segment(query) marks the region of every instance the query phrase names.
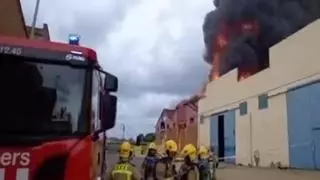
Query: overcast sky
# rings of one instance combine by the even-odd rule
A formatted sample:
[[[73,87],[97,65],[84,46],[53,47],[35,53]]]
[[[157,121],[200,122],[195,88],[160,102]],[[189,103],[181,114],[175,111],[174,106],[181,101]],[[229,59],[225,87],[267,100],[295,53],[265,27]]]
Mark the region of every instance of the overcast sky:
[[[127,136],[133,137],[141,132],[146,133],[154,130],[154,126],[163,108],[169,107],[186,97],[190,96],[199,90],[206,79],[208,72],[208,67],[202,59],[204,48],[202,29],[203,18],[207,12],[213,9],[212,0],[91,0],[41,0],[39,15],[37,25],[41,27],[43,23],[48,23],[52,41],[67,42],[68,33],[77,33],[81,35],[81,44],[95,49],[102,66],[108,71],[118,76],[120,82],[118,115],[116,127],[109,133],[116,136],[121,136],[121,123],[126,124]],[[21,0],[26,23],[31,24],[35,4],[36,0]]]

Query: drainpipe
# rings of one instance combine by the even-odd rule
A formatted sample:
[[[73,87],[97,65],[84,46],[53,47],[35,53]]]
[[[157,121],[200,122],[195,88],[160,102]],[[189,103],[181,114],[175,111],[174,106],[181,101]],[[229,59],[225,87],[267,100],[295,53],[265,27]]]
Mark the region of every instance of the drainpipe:
[[[253,167],[253,149],[252,151],[253,147],[253,135],[252,120],[252,116],[250,112],[249,114],[249,125],[250,131],[249,129],[250,135],[250,153],[249,151],[250,157],[250,162]]]

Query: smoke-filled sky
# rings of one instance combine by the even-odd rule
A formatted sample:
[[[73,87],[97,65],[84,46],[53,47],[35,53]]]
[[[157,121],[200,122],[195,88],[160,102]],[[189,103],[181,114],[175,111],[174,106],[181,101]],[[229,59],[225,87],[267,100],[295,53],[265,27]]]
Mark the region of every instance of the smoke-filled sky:
[[[216,40],[217,35],[227,32],[229,32],[228,48],[221,61],[220,73],[223,74],[234,68],[241,66],[250,66],[259,64],[267,59],[266,56],[268,48],[275,44],[317,18],[320,17],[320,0],[214,0],[215,4],[217,8],[207,14],[203,27],[204,35],[207,48],[206,58],[211,59],[213,52],[217,50],[215,46],[213,45]],[[242,33],[232,36],[235,32],[230,33],[230,31],[235,31],[237,26],[238,25],[245,22],[253,22],[257,21],[256,31]],[[222,25],[225,25],[229,28],[222,30]]]
[[[43,23],[48,23],[52,40],[66,42],[69,33],[77,33],[81,35],[81,43],[97,50],[100,61],[105,69],[118,76],[120,81],[119,103],[117,125],[109,134],[121,136],[121,123],[126,124],[127,136],[133,137],[141,132],[146,133],[154,130],[154,126],[163,108],[167,107],[199,90],[206,79],[209,67],[202,59],[204,48],[202,29],[203,20],[207,12],[214,8],[211,0],[96,0],[92,1],[84,0],[41,0],[39,15],[37,26],[41,27]],[[31,24],[33,12],[36,0],[21,0],[26,23]]]

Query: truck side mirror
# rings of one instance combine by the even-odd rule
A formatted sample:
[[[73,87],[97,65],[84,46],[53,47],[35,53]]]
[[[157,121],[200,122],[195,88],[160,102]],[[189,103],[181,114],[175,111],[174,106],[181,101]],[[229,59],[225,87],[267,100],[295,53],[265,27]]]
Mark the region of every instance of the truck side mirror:
[[[105,75],[104,82],[104,91],[109,92],[117,92],[118,90],[118,78],[115,76],[109,73],[105,72],[104,75]]]
[[[116,118],[117,104],[117,97],[115,96],[105,92],[101,92],[100,95],[100,112],[101,128],[103,131],[108,130],[114,127],[115,125]]]

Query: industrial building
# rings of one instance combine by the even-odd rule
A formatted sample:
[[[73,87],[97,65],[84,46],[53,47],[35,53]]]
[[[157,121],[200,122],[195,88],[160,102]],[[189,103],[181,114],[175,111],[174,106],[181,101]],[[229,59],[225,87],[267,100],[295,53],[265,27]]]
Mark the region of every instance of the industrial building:
[[[20,37],[23,38],[28,37],[27,31],[26,29],[25,22],[21,7],[20,0],[1,0],[0,5],[0,35]]]
[[[198,111],[197,104],[200,96],[196,95],[187,100],[184,100],[177,104],[174,109],[164,109],[161,114],[159,118],[155,127],[156,129],[156,143],[159,145],[163,144],[165,140],[171,139],[176,141],[180,150],[184,145],[191,143],[197,145],[197,140],[198,140],[197,136],[198,124],[197,117]]]
[[[0,5],[0,35],[7,36],[12,36],[22,38],[28,38],[31,30],[31,26],[26,26],[25,21],[23,14],[21,5],[20,0],[1,0]],[[35,39],[47,41],[50,41],[49,29],[47,24],[43,24],[43,28],[35,28]]]
[[[262,166],[266,167],[275,166],[309,169],[320,169],[320,51],[320,20],[317,20],[275,45],[269,49],[269,67],[240,81],[238,69],[235,69],[207,84],[204,98],[199,101],[198,106],[199,123],[198,128],[198,145],[208,145],[213,146],[220,157],[225,157],[227,161],[233,162],[237,164]]]
[[[50,36],[48,24],[44,23],[42,28],[36,27],[34,31],[34,39],[45,41],[50,41]],[[25,27],[27,28],[27,31],[29,35],[31,32],[32,27],[30,26]]]

